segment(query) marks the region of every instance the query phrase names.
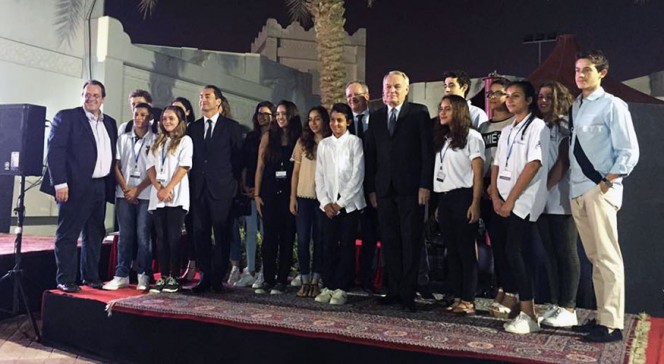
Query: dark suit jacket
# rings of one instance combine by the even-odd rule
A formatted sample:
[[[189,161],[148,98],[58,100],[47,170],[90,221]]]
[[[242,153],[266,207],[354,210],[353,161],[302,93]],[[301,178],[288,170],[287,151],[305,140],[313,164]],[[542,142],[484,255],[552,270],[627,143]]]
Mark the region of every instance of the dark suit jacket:
[[[188,126],[187,133],[192,139],[194,147],[193,165],[189,175],[191,194],[192,199],[200,199],[205,184],[214,200],[234,198],[238,190],[238,181],[241,165],[240,151],[242,146],[242,137],[240,125],[237,121],[226,118],[220,115],[213,130],[211,142],[206,143],[204,137],[205,130],[204,119],[202,118],[193,122]]]
[[[55,195],[54,185],[67,183],[70,191],[70,198],[74,199],[92,186],[92,178],[97,158],[97,149],[92,129],[82,106],[77,108],[63,110],[57,113],[52,122],[48,140],[47,167],[40,189],[41,191],[51,195]],[[104,113],[103,122],[110,138],[112,154],[111,172],[105,177],[106,189],[105,197],[107,202],[114,203],[116,182],[114,168],[116,153],[117,131],[116,121]]]
[[[384,197],[390,193],[390,186],[397,195],[417,195],[419,188],[432,189],[433,182],[434,154],[432,142],[432,126],[426,106],[405,101],[400,111],[395,128],[394,134],[390,136],[387,125],[387,105],[371,113],[369,127],[366,134],[365,161],[365,188],[369,193],[374,192],[380,197]]]

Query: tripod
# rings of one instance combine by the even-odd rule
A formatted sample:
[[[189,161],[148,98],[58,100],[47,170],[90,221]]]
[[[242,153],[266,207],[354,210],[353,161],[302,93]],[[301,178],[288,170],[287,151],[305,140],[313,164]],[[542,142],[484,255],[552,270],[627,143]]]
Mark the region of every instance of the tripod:
[[[21,251],[22,241],[22,233],[25,208],[24,204],[25,192],[25,176],[21,175],[19,197],[17,202],[17,206],[14,211],[17,213],[17,217],[16,238],[14,243],[15,259],[15,266],[5,274],[0,280],[0,282],[13,280],[14,286],[12,304],[12,309],[8,310],[0,308],[0,311],[16,316],[19,312],[19,299],[21,299],[27,314],[31,321],[32,326],[36,336],[37,341],[41,340],[40,332],[35,319],[30,309],[25,292],[22,280],[23,272],[21,265],[22,255]]]

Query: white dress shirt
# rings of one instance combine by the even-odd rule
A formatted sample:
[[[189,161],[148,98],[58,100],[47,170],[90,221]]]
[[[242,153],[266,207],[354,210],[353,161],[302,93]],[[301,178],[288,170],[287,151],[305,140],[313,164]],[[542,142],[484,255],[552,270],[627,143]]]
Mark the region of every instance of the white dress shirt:
[[[364,172],[364,159],[362,142],[360,138],[347,132],[338,138],[333,135],[324,139],[319,143],[317,151],[317,160],[315,176],[316,188],[316,194],[320,204],[320,209],[324,211],[324,207],[330,203],[337,203],[341,208],[345,208],[347,213],[366,207],[363,190]]]
[[[92,178],[101,178],[107,176],[111,171],[111,167],[113,158],[110,137],[103,121],[103,115],[101,112],[98,119],[94,114],[84,111],[87,117],[91,127],[95,140],[97,152],[97,158],[94,171],[93,170]]]

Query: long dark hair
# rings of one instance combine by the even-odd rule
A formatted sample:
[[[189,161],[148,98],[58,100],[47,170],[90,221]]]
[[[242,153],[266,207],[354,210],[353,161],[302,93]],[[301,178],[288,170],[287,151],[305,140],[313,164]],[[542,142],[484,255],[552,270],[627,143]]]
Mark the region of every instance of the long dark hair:
[[[192,105],[189,100],[183,97],[176,97],[170,101],[169,105],[171,105],[176,102],[178,102],[182,104],[185,108],[186,121],[187,123],[188,124],[194,121],[195,121],[195,117],[194,112]],[[188,116],[187,114],[188,111]]]
[[[280,127],[276,121],[271,124],[269,131],[269,143],[266,152],[267,161],[277,161],[281,156],[281,144],[282,136],[285,132],[287,138],[287,143],[289,146],[293,146],[302,133],[302,124],[297,107],[292,101],[282,100],[277,105],[277,110],[279,106],[284,106],[286,110],[286,117],[288,121],[288,124],[285,131]]]
[[[315,159],[317,143],[315,139],[315,134],[310,128],[308,119],[312,111],[318,112],[322,120],[322,127],[320,132],[323,138],[327,137],[331,135],[330,122],[330,118],[328,112],[324,107],[319,105],[310,109],[307,114],[307,120],[304,124],[303,131],[300,140],[305,153],[306,158],[311,160]]]
[[[452,119],[450,125],[442,125],[439,121],[434,124],[433,137],[434,150],[437,152],[441,150],[445,143],[446,139],[450,138],[450,148],[455,149],[460,149],[465,147],[467,143],[467,135],[472,124],[470,116],[469,109],[467,102],[463,97],[456,95],[445,95],[441,100],[439,107],[444,100],[448,100],[452,109]]]
[[[252,120],[253,128],[253,132],[260,132],[261,128],[261,127],[258,121],[258,116],[259,110],[263,107],[267,107],[270,111],[272,114],[272,121],[269,123],[272,124],[274,120],[276,112],[276,108],[274,104],[272,102],[268,101],[261,101],[256,105],[254,114],[253,115]]]

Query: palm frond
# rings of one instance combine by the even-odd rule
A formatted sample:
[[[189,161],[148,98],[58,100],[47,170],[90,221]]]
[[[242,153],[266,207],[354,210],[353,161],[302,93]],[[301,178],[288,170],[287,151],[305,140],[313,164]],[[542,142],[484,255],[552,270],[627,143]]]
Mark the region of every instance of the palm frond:
[[[306,24],[311,22],[311,14],[307,6],[308,0],[285,0],[285,4],[287,8],[289,16],[292,21],[297,21],[302,24]]]
[[[59,0],[56,6],[56,14],[54,20],[54,26],[56,30],[56,36],[61,47],[64,44],[71,46],[72,39],[75,39],[84,16],[85,0]]]
[[[158,2],[158,0],[139,0],[138,9],[141,14],[142,14],[144,19],[146,19],[150,16],[151,16]]]

